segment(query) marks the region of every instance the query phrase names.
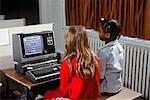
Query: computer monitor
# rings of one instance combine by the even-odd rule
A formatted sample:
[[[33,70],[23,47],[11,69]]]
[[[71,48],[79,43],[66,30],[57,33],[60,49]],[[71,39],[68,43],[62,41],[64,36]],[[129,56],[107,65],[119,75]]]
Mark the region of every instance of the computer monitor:
[[[56,53],[55,51],[55,47],[54,32],[52,31],[46,31],[42,32],[30,33],[22,34],[24,33],[18,34],[13,34],[12,38],[13,50],[13,57],[14,61],[18,62],[19,63],[24,63],[33,61],[41,59],[44,59],[52,56]]]

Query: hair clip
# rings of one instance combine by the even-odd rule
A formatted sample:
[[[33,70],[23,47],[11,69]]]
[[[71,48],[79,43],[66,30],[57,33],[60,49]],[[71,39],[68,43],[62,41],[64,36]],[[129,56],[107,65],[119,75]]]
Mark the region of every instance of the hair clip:
[[[107,18],[102,17],[101,16],[100,21],[103,25],[110,20],[107,19]]]

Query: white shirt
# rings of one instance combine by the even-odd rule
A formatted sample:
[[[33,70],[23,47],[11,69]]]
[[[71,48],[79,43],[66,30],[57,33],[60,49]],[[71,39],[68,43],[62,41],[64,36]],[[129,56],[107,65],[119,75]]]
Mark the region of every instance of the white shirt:
[[[123,69],[123,61],[124,51],[122,47],[118,42],[117,40],[113,41],[112,41],[106,44],[105,46],[98,50],[98,58],[99,56],[101,66],[100,71],[100,79],[103,79],[103,81],[101,85],[101,93],[106,92],[111,93],[115,93],[120,91],[123,85],[122,81],[121,76]]]

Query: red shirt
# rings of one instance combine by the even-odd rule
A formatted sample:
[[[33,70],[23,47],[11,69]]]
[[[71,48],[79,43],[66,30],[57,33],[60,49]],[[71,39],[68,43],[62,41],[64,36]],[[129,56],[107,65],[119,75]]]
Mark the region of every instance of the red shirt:
[[[55,90],[48,90],[44,95],[44,100],[49,100],[51,98],[64,97],[69,98],[73,100],[86,99],[86,100],[89,99],[91,100],[98,99],[98,98],[100,95],[100,90],[99,75],[98,70],[96,73],[94,77],[95,78],[89,79],[83,79],[75,73],[76,69],[76,60],[77,60],[75,56],[71,62],[73,66],[73,70],[72,75],[68,65],[67,60],[68,59],[64,60],[61,64],[60,73],[60,88]]]
[[[73,66],[73,69],[72,76],[70,70],[68,66],[67,60],[64,60],[61,65],[60,74],[60,90],[62,94],[63,97],[68,97],[68,98],[77,100],[80,99],[97,99],[100,95],[100,88],[99,79],[99,75],[98,70],[96,73],[94,77],[95,78],[89,79],[84,79],[80,77],[80,76],[75,73],[76,69],[76,59],[77,61],[76,57],[74,57],[71,62]]]

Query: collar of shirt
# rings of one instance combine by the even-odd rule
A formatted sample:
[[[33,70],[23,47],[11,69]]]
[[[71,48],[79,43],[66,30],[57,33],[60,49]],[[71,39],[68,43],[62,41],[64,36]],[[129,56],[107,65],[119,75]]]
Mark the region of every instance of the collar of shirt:
[[[112,41],[106,44],[102,47],[101,46],[100,50],[105,48],[109,46],[112,46],[118,44],[118,40],[113,40],[115,41]]]

